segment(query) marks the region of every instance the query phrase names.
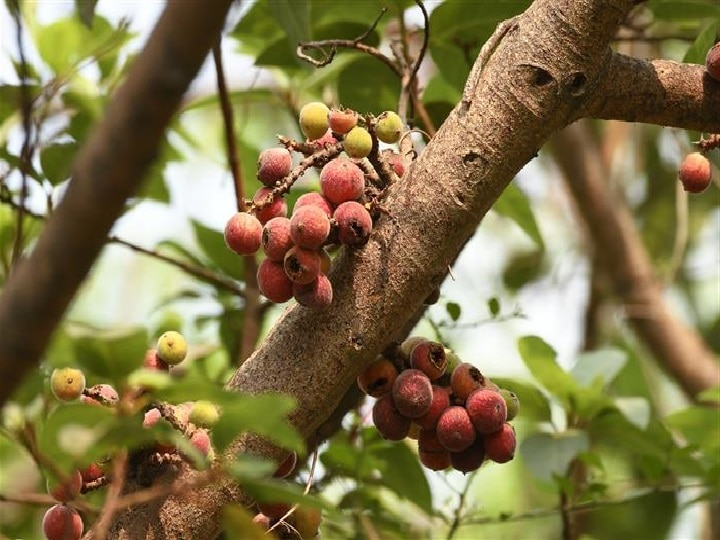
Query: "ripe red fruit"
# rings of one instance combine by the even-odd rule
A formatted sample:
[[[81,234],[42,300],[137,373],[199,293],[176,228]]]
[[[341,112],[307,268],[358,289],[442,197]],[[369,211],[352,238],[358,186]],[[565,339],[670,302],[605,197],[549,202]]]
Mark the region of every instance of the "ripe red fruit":
[[[329,219],[333,214],[333,205],[321,194],[317,192],[309,192],[300,196],[295,203],[293,212],[295,212],[300,208],[307,205],[312,205],[321,208],[326,214]]]
[[[383,356],[378,356],[378,358],[368,365],[357,378],[357,383],[360,389],[366,394],[376,398],[387,394],[391,392],[394,383],[398,375],[398,371],[393,363]]]
[[[47,491],[57,502],[68,502],[79,496],[83,482],[82,476],[79,470],[74,470],[65,478],[61,482],[48,477],[47,484]]]
[[[290,232],[293,242],[300,247],[307,249],[317,249],[324,243],[328,236],[330,231],[330,222],[324,210],[314,205],[308,205],[298,208],[296,207],[290,220]]]
[[[260,248],[262,235],[262,225],[256,217],[246,212],[238,212],[229,219],[225,227],[224,234],[225,242],[229,248],[240,255],[247,255],[254,254]]]
[[[432,386],[427,376],[421,371],[414,369],[406,369],[399,374],[393,386],[392,393],[394,402],[399,412],[403,415],[409,418],[418,418],[424,415],[431,407],[433,396]]]
[[[332,303],[333,295],[333,290],[331,282],[325,274],[319,273],[315,280],[308,284],[293,283],[293,296],[300,305],[307,307],[316,309],[326,307]]]
[[[211,441],[207,430],[203,428],[194,431],[190,437],[190,442],[202,455],[207,457],[211,452]]]
[[[486,457],[497,463],[504,463],[513,459],[516,447],[516,436],[514,428],[509,424],[505,423],[499,431],[484,436],[484,444]]]
[[[468,396],[475,390],[484,386],[486,382],[486,378],[482,374],[476,367],[469,363],[462,362],[452,372],[450,381],[453,394],[458,402],[464,403]]]
[[[414,420],[416,423],[424,429],[435,429],[438,421],[443,412],[450,406],[450,396],[448,390],[440,386],[432,385],[433,396],[430,408],[425,414]]]
[[[404,175],[405,167],[403,163],[402,158],[400,154],[390,149],[385,149],[387,150],[383,150],[383,157],[386,157],[396,175],[400,178]]]
[[[475,429],[480,433],[493,433],[501,429],[507,418],[507,408],[506,403],[502,395],[498,392],[488,389],[477,389],[467,399],[465,405],[467,411]]]
[[[328,128],[324,135],[317,139],[313,140],[309,138],[307,141],[310,144],[315,148],[320,149],[326,148],[329,145],[337,144],[338,140],[333,136],[331,129]]]
[[[271,260],[280,262],[284,260],[284,257],[287,252],[294,244],[290,232],[290,220],[285,217],[275,217],[264,224],[261,240],[262,247],[265,254]]]
[[[439,343],[431,341],[425,341],[416,345],[412,350],[410,356],[410,364],[412,368],[420,370],[426,374],[431,381],[439,378],[445,371],[447,364],[447,359],[443,345]]]
[[[705,64],[707,73],[714,79],[720,82],[720,42],[714,45],[708,52],[706,58],[706,62]]]
[[[252,202],[259,207],[255,211],[255,215],[260,222],[263,225],[273,218],[278,217],[285,217],[287,214],[287,204],[283,198],[279,196],[272,198],[273,189],[268,187],[262,187],[253,195]]]
[[[263,502],[258,504],[258,509],[260,513],[266,516],[271,519],[279,519],[283,517],[290,509],[291,505],[287,503],[273,502]]]
[[[259,155],[257,176],[260,181],[267,186],[273,187],[277,181],[281,180],[291,172],[292,166],[292,157],[289,151],[285,148],[281,147],[269,148],[262,151]]]
[[[43,532],[47,540],[79,540],[83,533],[84,528],[82,520],[78,512],[74,509],[63,504],[56,504],[47,510],[43,517],[42,526]]]
[[[391,394],[386,394],[375,402],[372,411],[373,422],[380,435],[387,440],[395,441],[399,441],[405,438],[409,433],[411,421],[407,418],[400,414],[396,407]]]
[[[258,525],[262,530],[267,531],[270,526],[270,518],[264,514],[260,513],[253,516],[252,522]]]
[[[84,469],[80,470],[81,475],[83,483],[88,483],[96,480],[104,476],[104,472],[97,463],[92,463]]]
[[[356,111],[349,109],[342,109],[334,108],[329,111],[328,118],[329,127],[335,134],[342,135],[350,131],[352,128],[356,126],[358,119],[358,114]]]
[[[258,286],[262,294],[271,301],[275,303],[283,303],[289,300],[293,295],[293,283],[287,275],[283,263],[267,258],[262,261],[258,268],[257,276]]]
[[[358,199],[362,196],[364,189],[364,175],[361,169],[348,158],[342,156],[334,159],[327,163],[323,168],[320,174],[320,183],[322,194],[333,204],[338,205],[344,202]]]
[[[305,249],[298,246],[293,246],[285,255],[283,264],[287,275],[293,283],[304,284],[310,284],[320,275],[321,257],[317,251]]]
[[[711,166],[709,161],[705,156],[698,152],[694,152],[687,155],[680,166],[679,173],[679,178],[685,191],[692,193],[700,193],[706,189],[709,185],[711,180]]]
[[[447,449],[454,452],[459,452],[467,448],[475,441],[476,433],[468,414],[464,407],[458,406],[451,406],[444,411],[440,417],[437,424],[436,430],[439,441]]]
[[[149,349],[146,353],[144,360],[144,366],[147,368],[152,370],[169,371],[169,365],[160,358],[157,354],[156,349]]]
[[[97,384],[85,390],[85,394],[81,397],[81,401],[86,401],[82,398],[87,398],[88,402],[92,401],[95,404],[111,406],[115,406],[119,401],[119,394],[110,384]]]
[[[484,441],[483,436],[478,435],[472,445],[460,452],[450,452],[450,458],[453,468],[459,471],[465,473],[471,472],[477,470],[482,464],[485,458]]]
[[[292,473],[296,466],[297,462],[297,454],[294,452],[292,452],[287,455],[279,465],[273,474],[274,477],[279,478],[286,478]]]
[[[368,211],[365,206],[355,201],[347,201],[339,204],[333,215],[338,227],[338,238],[341,244],[351,246],[360,246],[366,244],[372,230],[372,219]]]
[[[426,467],[432,470],[444,470],[450,466],[450,452],[440,443],[435,430],[428,430],[424,429],[420,431],[418,439],[418,448],[420,461]]]

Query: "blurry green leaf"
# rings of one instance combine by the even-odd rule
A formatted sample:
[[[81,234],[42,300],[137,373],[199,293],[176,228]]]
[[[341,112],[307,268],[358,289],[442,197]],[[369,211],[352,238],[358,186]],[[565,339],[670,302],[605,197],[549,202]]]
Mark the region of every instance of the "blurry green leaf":
[[[457,321],[461,314],[461,307],[458,303],[452,302],[448,302],[446,305],[446,310],[452,321]]]
[[[223,311],[219,318],[219,332],[220,340],[227,354],[234,358],[239,354],[241,340],[244,329],[244,309],[234,309],[230,308]]]
[[[487,305],[488,303],[488,309],[490,313],[493,318],[497,317],[500,312],[500,302],[497,297],[493,297],[488,300]]]
[[[699,18],[720,16],[720,8],[714,0],[652,0],[646,4],[656,18],[674,21],[690,20],[694,22]]]
[[[227,247],[223,233],[205,226],[198,222],[193,220],[191,223],[199,246],[202,250],[204,254],[216,267],[231,277],[239,280],[243,279],[243,262],[241,257]]]
[[[395,444],[384,442],[367,447],[367,452],[371,453],[383,460],[385,465],[381,468],[382,484],[395,492],[399,497],[409,500],[414,503],[427,513],[432,514],[432,498],[430,488],[417,456],[407,444]]]
[[[231,463],[225,466],[225,467],[236,480],[242,481],[248,478],[265,478],[269,477],[274,473],[278,466],[274,461],[247,454],[239,454],[233,459]]]
[[[83,24],[88,28],[92,28],[93,18],[94,20],[95,8],[98,0],[75,0],[76,10],[79,17]]]
[[[268,6],[270,13],[283,29],[290,47],[290,51],[294,55],[298,43],[307,41],[311,39],[310,16],[310,4],[308,0],[273,0],[268,2]]]
[[[646,429],[649,423],[651,416],[651,409],[650,404],[647,399],[639,397],[620,397],[613,400],[614,404],[627,420],[640,429]]]
[[[538,250],[519,252],[512,254],[503,271],[503,282],[506,287],[512,291],[516,291],[528,284],[538,279],[542,274],[544,257],[543,250]]]
[[[173,379],[169,373],[155,369],[141,368],[130,373],[127,379],[128,385],[133,386],[142,387],[148,390],[153,391],[162,390],[169,387],[173,384]]]
[[[66,143],[54,144],[44,148],[40,153],[40,161],[42,169],[47,179],[54,185],[56,185],[68,179],[70,175],[74,159],[78,149],[78,144],[74,142]]]
[[[586,386],[590,386],[598,382],[601,387],[605,386],[611,383],[624,366],[627,360],[627,354],[620,350],[614,349],[605,349],[581,353],[578,356],[576,362],[570,371],[571,374],[579,384]]]
[[[520,403],[519,417],[542,422],[551,422],[551,413],[550,406],[546,397],[540,390],[533,385],[506,378],[498,377],[493,377],[492,380],[502,388],[512,391],[517,395]]]
[[[714,44],[720,27],[720,23],[716,20],[709,24],[700,32],[695,40],[688,49],[683,58],[683,62],[704,65],[707,53]],[[720,17],[720,10],[717,15]]]
[[[294,450],[300,454],[304,452],[305,446],[303,440],[288,421],[287,416],[296,406],[295,400],[288,396],[276,394],[262,394],[253,396],[247,395],[242,395],[230,406],[226,406],[213,430],[213,439],[217,449],[220,454],[243,432],[252,432],[262,436],[279,445],[290,450]]]
[[[309,507],[321,509],[331,509],[330,505],[318,497],[304,494],[301,487],[299,485],[291,483],[278,479],[246,479],[243,483],[243,490],[247,490],[253,497],[262,502],[276,502],[297,503]]]
[[[433,38],[430,42],[430,54],[437,66],[445,86],[450,87],[443,91],[449,95],[452,90],[461,96],[463,90],[475,58],[474,46],[469,46],[464,50],[457,44],[443,42]],[[431,92],[438,93],[442,89],[435,86],[441,83],[436,82]]]
[[[720,403],[720,386],[713,388],[700,392],[697,396],[697,401],[703,402]]]
[[[251,540],[266,540],[273,537],[268,536],[266,531],[260,525],[253,522],[253,517],[248,510],[241,506],[237,505],[226,504],[222,509],[221,525],[225,536],[231,538]]]
[[[432,78],[424,89],[422,95],[422,99],[425,104],[436,102],[444,102],[453,106],[462,98],[462,92],[447,81],[440,72]]]
[[[589,451],[589,440],[586,432],[575,430],[569,430],[562,433],[536,433],[525,437],[520,446],[520,450],[523,460],[534,475],[540,479],[548,482],[552,481],[554,476],[564,477],[567,473],[568,467],[572,460],[576,458],[579,453]]]
[[[574,379],[557,364],[555,351],[538,336],[526,336],[519,339],[518,344],[518,349],[525,364],[536,380],[561,401],[567,409],[571,407],[569,396],[579,389]]]
[[[720,450],[720,410],[714,407],[696,406],[691,406],[672,414],[665,418],[665,423],[672,429],[679,431],[690,444],[694,444],[706,450]]]
[[[385,110],[394,110],[397,106],[397,97],[400,91],[400,80],[386,65],[373,58],[360,55],[358,59],[341,72],[338,78],[338,96],[341,103],[362,113],[371,112],[379,113]]]
[[[95,16],[92,29],[87,28],[77,19],[73,17],[63,18],[36,30],[35,39],[40,57],[58,74],[67,74],[80,61],[90,57],[97,53],[101,45],[106,45],[114,30],[106,19]]]
[[[18,121],[21,110],[22,104],[22,92],[20,86],[2,84],[0,87],[0,126],[13,114],[18,113]],[[26,88],[30,99],[37,95],[39,87],[35,85],[28,85]]]
[[[642,430],[637,427],[634,422],[630,422],[622,413],[616,410],[607,410],[593,419],[588,425],[587,430],[594,442],[601,443],[613,448],[621,449],[633,456],[646,461],[652,459],[660,463],[667,463],[668,457],[675,445],[670,434],[660,425],[655,425],[652,420],[646,429]]]
[[[497,213],[514,221],[536,244],[540,250],[544,250],[544,242],[538,226],[528,198],[523,191],[518,188],[515,184],[510,184],[492,207]]]
[[[76,336],[74,343],[75,360],[80,367],[88,372],[116,383],[120,381],[130,373],[141,366],[148,346],[148,336],[145,328],[130,328],[132,329],[109,330],[100,330],[96,329],[90,334],[86,333]]]

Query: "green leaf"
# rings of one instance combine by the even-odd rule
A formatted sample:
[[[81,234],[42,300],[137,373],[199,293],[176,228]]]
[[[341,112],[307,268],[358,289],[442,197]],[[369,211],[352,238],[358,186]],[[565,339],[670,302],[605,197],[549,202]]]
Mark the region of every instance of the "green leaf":
[[[112,27],[106,19],[98,16],[94,18],[92,30],[86,27],[77,19],[73,17],[64,18],[37,29],[34,36],[40,57],[58,74],[67,74],[81,61],[93,56],[111,37],[114,31]]]
[[[384,461],[380,470],[383,485],[392,490],[400,497],[411,501],[427,513],[431,514],[433,510],[432,505],[432,497],[430,488],[417,456],[407,444],[392,444],[384,441],[368,446],[367,451]]]
[[[567,409],[571,409],[570,395],[578,391],[578,386],[574,379],[557,364],[555,351],[538,336],[526,336],[519,339],[518,344],[518,350],[525,364],[536,380],[546,388],[549,392],[560,400]]]
[[[206,257],[215,267],[231,277],[235,279],[242,280],[244,275],[242,258],[228,248],[225,242],[223,233],[205,226],[194,220],[191,223],[199,246]]]
[[[141,366],[148,346],[148,336],[145,328],[131,328],[116,330],[105,330],[93,329],[92,333],[84,333],[77,336],[74,342],[75,361],[85,370],[101,378],[108,379],[117,384],[133,371]]]
[[[571,374],[580,385],[589,386],[597,384],[601,387],[606,386],[612,382],[623,367],[627,361],[627,354],[623,351],[616,349],[603,349],[579,354],[575,364],[570,371]]]
[[[675,22],[685,20],[689,20],[695,22],[698,18],[720,16],[720,6],[711,1],[685,0],[655,0],[648,3],[647,6],[652,12],[655,18],[669,20]]]
[[[279,23],[283,30],[290,47],[290,51],[294,56],[297,45],[301,42],[309,41],[311,37],[310,16],[310,3],[306,0],[273,0],[268,2],[268,6],[271,16]]]
[[[448,82],[440,72],[429,81],[422,94],[422,99],[425,105],[436,102],[447,103],[453,106],[460,101],[462,94],[460,90]]]
[[[461,314],[461,306],[454,302],[448,302],[446,305],[446,310],[452,321],[457,321]]]
[[[499,315],[500,311],[500,301],[497,297],[493,297],[488,300],[487,305],[488,303],[488,309],[492,317],[495,318]]]
[[[227,504],[222,509],[222,514],[221,518],[222,528],[225,537],[250,540],[266,540],[271,537],[267,536],[266,532],[260,525],[253,522],[253,516],[243,506]]]
[[[523,460],[533,474],[541,480],[549,482],[553,480],[554,476],[564,477],[567,473],[569,464],[582,452],[588,451],[590,445],[588,436],[585,432],[577,430],[569,430],[562,433],[537,433],[527,436],[520,445],[520,450]]]
[[[516,291],[541,277],[543,269],[544,253],[540,248],[532,251],[521,251],[512,254],[503,271],[503,284],[512,291]]]
[[[278,467],[277,463],[271,460],[248,454],[240,454],[235,457],[231,463],[225,466],[226,470],[236,479],[242,482],[248,478],[253,479],[270,477]]]
[[[691,63],[704,65],[708,50],[714,45],[720,26],[717,20],[705,26],[688,49],[683,58],[683,62],[687,63]]]
[[[363,55],[358,55],[358,60],[352,63],[340,73],[338,80],[338,96],[341,103],[360,112],[394,110],[397,106],[397,97],[400,91],[400,80],[386,65],[373,58],[369,58]]]
[[[43,172],[52,185],[56,185],[68,179],[70,175],[74,159],[78,149],[78,144],[74,142],[51,145],[43,149],[40,153],[40,161]]]
[[[75,0],[76,10],[81,22],[88,28],[91,30],[95,13],[95,8],[98,0]]]
[[[287,419],[287,415],[295,408],[296,404],[295,400],[288,396],[276,394],[262,394],[257,396],[242,395],[228,407],[224,408],[219,420],[213,429],[213,437],[218,453],[222,453],[242,432],[252,432],[262,436],[283,447],[303,454],[305,447],[304,442]]]
[[[509,390],[515,393],[518,397],[520,404],[519,417],[541,422],[551,422],[551,410],[546,396],[536,387],[530,384],[517,381],[513,379],[498,377],[493,377],[492,380],[501,388]]]
[[[692,406],[672,414],[665,418],[665,423],[672,429],[679,431],[687,442],[707,450],[720,450],[720,413],[716,408],[700,406]]]
[[[720,386],[713,388],[700,392],[697,396],[697,400],[701,402],[720,403]]]
[[[538,226],[528,198],[523,191],[518,188],[515,184],[510,184],[492,207],[499,214],[512,220],[533,240],[540,250],[544,250],[544,242]]]
[[[253,497],[262,502],[276,502],[297,503],[308,507],[329,510],[333,507],[318,497],[304,494],[301,487],[299,485],[276,479],[246,479],[243,483],[243,490],[247,490]]]
[[[647,399],[640,397],[619,397],[614,399],[614,403],[618,410],[624,415],[627,420],[640,429],[647,429],[651,416],[651,409],[650,404]]]

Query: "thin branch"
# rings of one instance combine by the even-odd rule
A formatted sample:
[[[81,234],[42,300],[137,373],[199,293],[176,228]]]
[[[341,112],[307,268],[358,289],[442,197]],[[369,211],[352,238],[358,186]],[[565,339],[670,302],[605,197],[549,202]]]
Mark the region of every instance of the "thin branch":
[[[127,452],[123,451],[115,456],[113,462],[112,481],[109,485],[107,496],[100,516],[93,526],[94,537],[103,540],[107,537],[108,531],[114,516],[120,509],[118,503],[125,483],[125,479],[127,474],[128,458]]]
[[[402,72],[393,60],[376,48],[353,40],[343,39],[327,39],[300,43],[296,50],[297,56],[316,67],[323,67],[331,63],[335,55],[338,48],[345,48],[358,50],[376,58],[388,66],[398,77],[402,77]],[[305,51],[309,49],[321,51],[325,56],[322,60],[318,60],[309,55]],[[325,51],[329,46],[330,52]]]
[[[476,475],[476,472],[472,472],[467,477],[464,489],[459,494],[459,499],[453,515],[453,520],[446,536],[446,540],[452,540],[459,527],[460,526],[464,516],[464,507],[470,487]]]
[[[413,65],[409,78],[407,86],[409,88],[416,80],[417,74],[426,54],[429,44],[430,30],[429,15],[422,0],[415,0],[415,2],[421,10],[423,17],[423,25],[424,29],[423,36],[423,42],[419,53]]]
[[[21,187],[20,194],[20,204],[17,209],[15,233],[12,252],[11,267],[15,267],[20,259],[23,248],[23,236],[25,202],[28,195],[28,180],[27,175],[28,169],[31,165],[33,151],[31,145],[31,123],[32,105],[27,80],[28,75],[23,38],[23,30],[19,0],[13,0],[12,12],[16,27],[16,37],[18,50],[20,58],[19,70],[22,122],[24,136],[20,158]]]
[[[233,179],[237,211],[244,212],[248,210],[245,198],[241,165],[237,153],[238,144],[235,135],[232,106],[229,96],[225,78],[222,56],[221,36],[212,47],[213,57],[216,73],[218,92],[224,125],[224,130],[228,163]],[[255,347],[260,331],[261,322],[260,299],[260,292],[257,280],[257,271],[258,267],[256,258],[254,254],[244,256],[245,274],[245,298],[243,325],[239,346],[238,359],[240,364],[250,356]]]

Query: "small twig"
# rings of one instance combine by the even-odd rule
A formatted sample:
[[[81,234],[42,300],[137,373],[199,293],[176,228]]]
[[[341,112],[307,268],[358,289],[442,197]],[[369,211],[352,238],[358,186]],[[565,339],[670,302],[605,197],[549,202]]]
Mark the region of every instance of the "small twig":
[[[105,502],[99,518],[92,527],[94,531],[94,538],[102,539],[106,538],[112,520],[115,515],[120,509],[118,503],[124,486],[128,463],[127,456],[127,451],[119,452],[115,457],[112,476],[114,480],[110,484]]]
[[[474,64],[471,70],[464,88],[461,102],[463,111],[467,111],[472,103],[473,95],[478,84],[484,67],[487,63],[490,57],[507,33],[516,27],[517,22],[522,15],[517,15],[498,24],[494,32],[482,47]]]
[[[328,39],[301,43],[297,46],[296,53],[298,57],[317,67],[324,67],[333,61],[337,48],[345,48],[358,50],[374,57],[386,64],[399,78],[402,74],[399,67],[387,56],[378,49],[353,40],[343,39]],[[312,49],[322,51],[326,57],[322,60],[317,60],[305,53],[305,49]],[[329,47],[330,49],[329,53],[324,50]]]
[[[698,141],[694,143],[701,152],[707,152],[711,150],[716,148],[720,148],[720,134],[710,134],[707,139],[703,137]]]
[[[28,195],[28,185],[27,170],[31,165],[33,151],[31,145],[31,124],[32,104],[26,79],[28,75],[23,39],[23,32],[19,0],[13,0],[12,12],[16,27],[16,33],[17,45],[20,58],[19,70],[20,86],[22,120],[24,136],[20,157],[21,164],[20,168],[21,178],[20,202],[16,216],[16,226],[11,259],[11,267],[15,266],[21,257],[23,245],[23,234],[25,202]]]
[[[463,323],[450,322],[442,321],[437,324],[438,328],[455,329],[475,328],[484,324],[505,322],[516,319],[525,319],[528,317],[523,313],[517,310],[510,314],[471,322]]]
[[[313,453],[312,460],[305,489],[303,493],[307,495],[312,487],[314,475],[318,457],[318,448],[316,447]],[[292,527],[285,522],[295,511],[298,507],[300,505],[296,503],[271,527],[267,530],[267,535],[281,524],[286,524],[284,525]]]
[[[429,42],[430,32],[429,16],[424,4],[421,0],[414,0],[422,12],[424,29],[422,46],[417,58],[414,63],[408,81],[408,89],[416,80],[417,74],[426,54]]]
[[[383,7],[371,26],[366,29],[360,36],[356,37],[354,41],[359,42],[364,41],[377,26],[382,18],[386,13],[388,9],[387,7]]]
[[[49,494],[31,493],[5,494],[0,494],[0,502],[12,503],[26,505],[51,506],[58,502]]]
[[[459,494],[459,499],[458,504],[455,509],[453,520],[445,540],[452,540],[460,525],[463,518],[463,509],[469,489],[475,477],[476,472],[472,472],[467,478],[464,489]]]

